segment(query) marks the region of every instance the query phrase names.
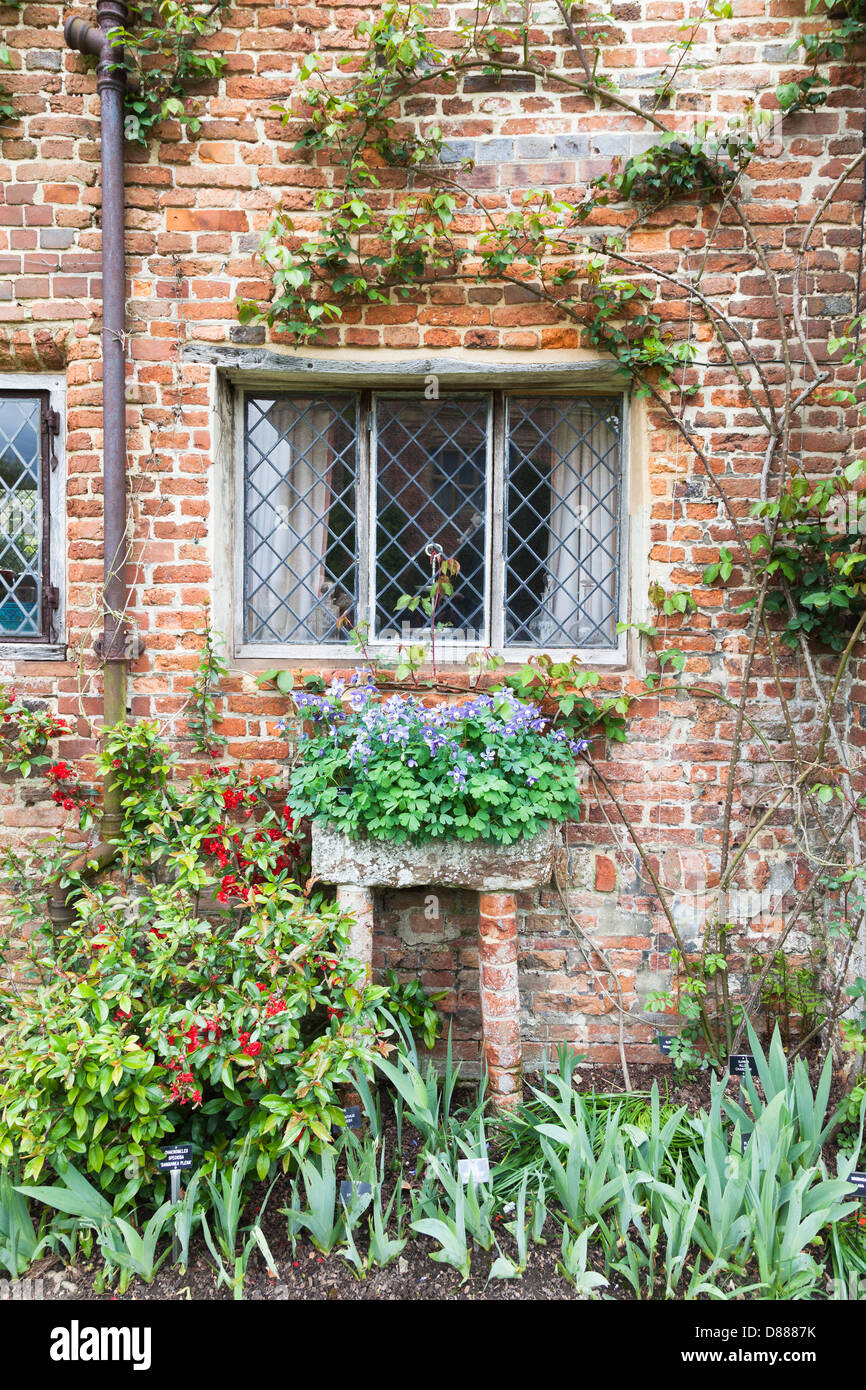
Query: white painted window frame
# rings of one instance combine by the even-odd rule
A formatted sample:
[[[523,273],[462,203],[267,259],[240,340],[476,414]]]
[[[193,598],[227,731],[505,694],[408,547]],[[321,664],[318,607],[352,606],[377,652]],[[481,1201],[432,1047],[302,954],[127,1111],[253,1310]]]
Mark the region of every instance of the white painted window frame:
[[[66,448],[66,380],[63,374],[32,372],[0,372],[0,391],[48,392],[50,408],[57,412],[59,420],[59,432],[53,439],[53,451],[58,465],[49,471],[49,582],[58,590],[59,604],[53,615],[54,642],[17,642],[13,639],[0,639],[0,661],[39,661],[66,660],[66,566],[68,539],[66,532],[66,493],[67,471]]]

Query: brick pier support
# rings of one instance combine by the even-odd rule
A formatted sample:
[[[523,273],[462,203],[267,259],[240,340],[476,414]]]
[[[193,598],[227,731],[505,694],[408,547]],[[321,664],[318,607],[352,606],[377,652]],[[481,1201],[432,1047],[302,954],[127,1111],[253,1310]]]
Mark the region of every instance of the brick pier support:
[[[489,1091],[495,1107],[501,1109],[516,1105],[522,1097],[522,1052],[520,1036],[518,977],[518,946],[516,904],[513,893],[480,893],[479,950],[480,989],[483,1035],[483,1058],[487,1068]]]
[[[337,902],[342,912],[353,919],[354,923],[349,930],[349,954],[364,965],[368,981],[371,977],[374,918],[374,902],[372,889],[340,883],[337,887]]]

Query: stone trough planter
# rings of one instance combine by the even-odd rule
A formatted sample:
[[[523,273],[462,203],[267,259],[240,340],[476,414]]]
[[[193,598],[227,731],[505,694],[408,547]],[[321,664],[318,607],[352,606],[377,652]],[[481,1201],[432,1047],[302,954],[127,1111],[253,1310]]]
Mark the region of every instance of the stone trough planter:
[[[312,873],[314,878],[337,885],[339,905],[356,922],[350,934],[350,952],[371,970],[374,921],[374,890],[387,888],[440,887],[471,889],[479,893],[479,982],[483,1035],[483,1053],[492,1100],[500,1108],[518,1103],[522,1092],[522,1054],[519,1013],[516,892],[544,886],[553,878],[554,856],[561,843],[560,826],[550,823],[535,837],[504,847],[477,841],[442,840],[416,846],[364,839],[352,840],[329,827],[312,824]]]

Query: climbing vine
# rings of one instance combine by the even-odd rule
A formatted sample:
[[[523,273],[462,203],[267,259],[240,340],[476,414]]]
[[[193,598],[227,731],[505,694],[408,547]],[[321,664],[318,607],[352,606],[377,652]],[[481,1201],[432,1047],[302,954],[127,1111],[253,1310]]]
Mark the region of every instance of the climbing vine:
[[[816,31],[802,34],[798,42],[811,69],[806,75],[791,83],[782,85],[777,92],[781,106],[788,112],[798,109],[808,109],[824,103],[827,99],[828,78],[820,69],[823,64],[842,61],[850,54],[852,47],[866,39],[866,3],[862,0],[808,0],[807,14],[824,19],[824,27]]]
[[[192,738],[194,751],[209,758],[219,757],[227,744],[227,738],[214,727],[220,722],[221,714],[218,708],[221,681],[229,675],[228,668],[218,649],[219,640],[207,618],[202,634],[203,642],[196,674],[190,693],[189,704],[186,720],[188,734]]]
[[[218,31],[229,8],[229,0],[217,0],[203,5],[184,0],[158,0],[158,3],[138,3],[131,7],[131,25],[118,36],[124,44],[124,65],[127,75],[125,134],[128,141],[146,146],[154,127],[167,119],[177,120],[189,136],[197,135],[201,126],[198,103],[189,93],[191,88],[219,78],[225,69],[225,57],[217,52],[196,47],[198,43]]]
[[[765,610],[785,616],[783,642],[796,650],[801,631],[836,652],[843,652],[853,636],[859,636],[866,613],[866,493],[854,491],[857,481],[866,475],[866,461],[858,459],[830,478],[812,482],[802,473],[795,474],[776,499],[756,504],[752,514],[776,526],[756,532],[751,541],[757,572],[776,581],[768,591]],[[748,599],[743,607],[752,607],[756,600]]]
[[[376,19],[361,21],[355,33],[367,44],[360,57],[346,55],[357,69],[348,82],[327,70],[325,59],[314,53],[303,59],[300,96],[282,106],[283,125],[305,122],[295,152],[309,158],[327,157],[335,177],[315,194],[316,229],[311,235],[300,232],[287,212],[278,208],[262,241],[260,255],[273,280],[270,304],[239,300],[240,321],[265,323],[299,343],[319,338],[349,305],[377,305],[450,279],[518,284],[583,329],[589,342],[612,353],[626,374],[639,379],[647,371],[664,391],[674,388],[676,372],[694,360],[694,348],[664,333],[654,305],[658,287],[628,272],[627,266],[652,272],[623,254],[626,237],[667,204],[682,199],[725,202],[761,144],[771,115],[751,102],[719,132],[704,123],[691,139],[667,130],[660,112],[703,24],[730,16],[730,6],[708,3],[674,48],[677,60],[659,76],[653,105],[646,110],[629,103],[603,68],[604,23],[613,21],[566,0],[557,5],[571,43],[564,60],[541,48],[530,5],[519,6],[520,20],[510,21],[514,7],[478,3],[470,18],[457,16],[447,50],[430,39],[431,6],[388,0]],[[655,145],[591,181],[576,200],[557,199],[547,190],[528,189],[519,208],[502,213],[471,185],[472,160],[451,162],[440,126],[410,127],[400,117],[400,101],[435,82],[437,90],[456,91],[467,78],[486,79],[493,90],[510,75],[532,76],[546,87],[579,92],[596,103],[642,118],[658,135]],[[811,68],[794,92],[780,86],[777,100],[791,109],[826,101],[826,81],[817,68],[836,54],[835,28],[805,48]],[[637,218],[623,234],[603,236],[583,231],[592,214],[616,201],[632,205]],[[380,170],[403,168],[408,192],[393,200],[384,198]]]
[[[129,142],[146,146],[156,126],[169,118],[177,121],[189,137],[197,135],[201,127],[200,105],[194,94],[195,88],[219,78],[224,71],[226,59],[220,52],[199,48],[200,42],[218,32],[229,9],[230,0],[214,0],[204,4],[191,0],[144,0],[129,5],[129,27],[117,31],[117,41],[123,44],[123,65],[128,80],[125,101],[125,136]],[[13,94],[0,86],[0,125],[17,117]],[[14,67],[8,45],[0,40],[0,67]],[[24,0],[11,0],[10,8],[20,9]]]

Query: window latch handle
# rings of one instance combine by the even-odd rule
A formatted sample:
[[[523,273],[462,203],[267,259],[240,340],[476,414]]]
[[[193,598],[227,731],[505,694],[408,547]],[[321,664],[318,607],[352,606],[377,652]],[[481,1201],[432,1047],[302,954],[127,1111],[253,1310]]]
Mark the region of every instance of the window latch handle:
[[[60,417],[59,412],[47,406],[43,413],[43,426],[45,433],[49,463],[52,471],[56,470],[58,463],[54,442],[60,431]]]
[[[46,632],[49,642],[55,640],[55,627],[53,615],[59,609],[60,596],[58,587],[50,584],[45,584],[43,592],[43,600]]]

